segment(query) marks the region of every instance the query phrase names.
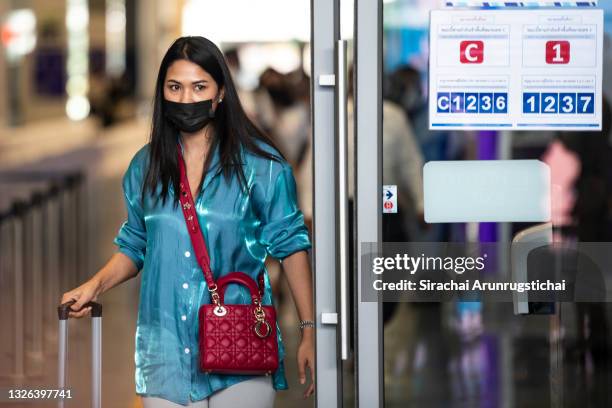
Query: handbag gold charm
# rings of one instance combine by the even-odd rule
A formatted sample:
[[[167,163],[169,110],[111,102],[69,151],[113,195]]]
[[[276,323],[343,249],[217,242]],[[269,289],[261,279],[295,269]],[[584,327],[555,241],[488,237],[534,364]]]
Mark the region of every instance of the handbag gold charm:
[[[254,328],[256,335],[260,338],[265,338],[271,333],[271,328],[269,324],[265,319],[265,312],[261,306],[261,302],[257,302],[254,310],[254,314],[256,319],[256,322]],[[265,326],[265,331],[263,334],[261,331],[262,326]]]

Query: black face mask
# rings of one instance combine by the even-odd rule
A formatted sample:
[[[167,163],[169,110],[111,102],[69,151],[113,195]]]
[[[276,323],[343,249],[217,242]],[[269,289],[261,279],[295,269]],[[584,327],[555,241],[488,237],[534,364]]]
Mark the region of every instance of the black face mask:
[[[164,98],[163,103],[164,116],[180,131],[191,133],[198,131],[205,127],[214,117],[214,112],[212,108],[212,99],[191,103],[180,103],[169,101]]]

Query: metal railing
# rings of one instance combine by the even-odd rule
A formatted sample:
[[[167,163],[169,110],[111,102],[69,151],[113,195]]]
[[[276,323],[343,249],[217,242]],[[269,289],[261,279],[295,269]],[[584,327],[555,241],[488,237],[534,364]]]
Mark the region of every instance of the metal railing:
[[[57,318],[55,311],[62,293],[73,288],[83,280],[83,271],[87,271],[87,232],[85,222],[85,179],[82,172],[0,172],[0,293],[1,305],[6,312],[0,315],[0,325],[5,331],[4,342],[11,354],[3,356],[5,362],[12,358],[11,364],[1,364],[0,377],[18,380],[42,375],[44,358],[57,352]]]

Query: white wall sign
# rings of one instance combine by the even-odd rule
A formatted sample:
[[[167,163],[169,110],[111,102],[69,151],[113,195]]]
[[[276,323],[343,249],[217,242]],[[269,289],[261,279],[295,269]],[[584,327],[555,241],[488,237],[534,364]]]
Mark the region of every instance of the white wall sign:
[[[580,9],[566,9],[440,10],[431,11],[430,44],[430,129],[475,129],[542,130],[546,129],[567,130],[601,130],[603,29],[603,10],[590,8]]]
[[[424,188],[424,212],[426,223],[464,222],[548,222],[551,218],[551,179],[549,166],[538,160],[464,160],[460,161],[431,161],[426,163],[423,170]]]

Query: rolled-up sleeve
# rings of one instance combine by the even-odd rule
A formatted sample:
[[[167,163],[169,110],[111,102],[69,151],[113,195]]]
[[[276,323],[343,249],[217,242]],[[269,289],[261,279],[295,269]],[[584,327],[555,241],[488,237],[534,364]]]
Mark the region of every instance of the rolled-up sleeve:
[[[261,242],[266,248],[268,253],[274,258],[282,259],[296,252],[309,249],[311,245],[307,228],[304,223],[304,217],[298,206],[295,181],[291,168],[286,164],[278,173],[269,186],[266,192],[265,197],[258,212],[261,216],[262,226],[260,238]]]
[[[141,270],[144,264],[146,245],[146,231],[141,197],[142,179],[142,172],[140,166],[133,160],[123,178],[123,186],[124,196],[127,212],[127,219],[121,227],[114,241],[118,247],[120,252],[129,257],[134,263],[138,270]]]

